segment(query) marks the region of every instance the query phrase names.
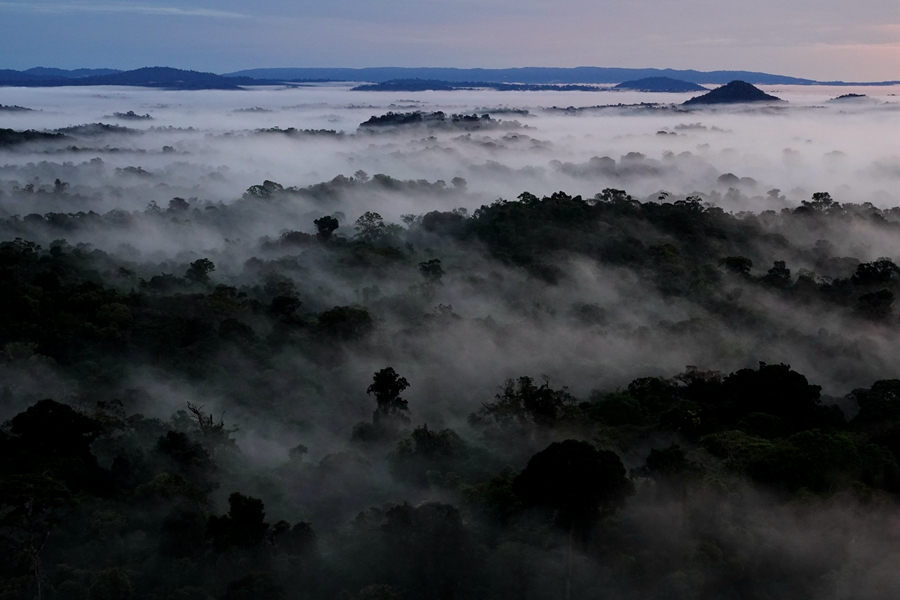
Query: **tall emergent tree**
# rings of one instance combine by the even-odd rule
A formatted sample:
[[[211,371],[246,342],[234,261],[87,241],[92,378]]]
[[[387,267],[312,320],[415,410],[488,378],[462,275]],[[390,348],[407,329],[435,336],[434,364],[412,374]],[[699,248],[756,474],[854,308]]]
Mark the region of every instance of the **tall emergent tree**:
[[[566,599],[570,598],[573,555],[573,538],[576,533],[583,539],[596,522],[622,504],[627,496],[633,494],[633,485],[626,477],[625,467],[614,452],[598,450],[589,443],[572,439],[554,443],[532,457],[525,468],[513,481],[513,491],[525,506],[535,506],[553,510],[556,515],[556,524],[568,530]]]
[[[387,367],[374,373],[373,382],[367,389],[367,394],[374,394],[378,405],[373,415],[373,421],[377,423],[383,419],[395,418],[405,423],[409,423],[410,419],[406,414],[408,410],[408,404],[406,400],[400,397],[401,393],[410,386],[405,377],[400,377],[392,367]]]

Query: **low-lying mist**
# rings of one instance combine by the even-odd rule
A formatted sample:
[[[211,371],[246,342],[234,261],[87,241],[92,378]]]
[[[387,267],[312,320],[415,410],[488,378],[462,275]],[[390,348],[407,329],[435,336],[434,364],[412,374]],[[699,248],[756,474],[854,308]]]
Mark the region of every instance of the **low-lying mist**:
[[[893,206],[898,164],[890,123],[897,118],[896,88],[766,88],[790,101],[786,106],[688,110],[676,106],[690,95],[621,92],[350,92],[348,86],[326,85],[284,89],[259,89],[241,92],[185,92],[104,88],[4,89],[4,104],[23,106],[35,111],[2,113],[4,128],[68,131],[69,137],[50,143],[20,144],[4,151],[3,184],[8,188],[37,180],[46,187],[59,177],[73,186],[89,186],[91,199],[81,209],[142,208],[151,200],[168,200],[166,194],[229,202],[242,190],[265,179],[300,188],[361,170],[404,179],[450,180],[460,176],[468,182],[467,208],[526,190],[542,196],[564,188],[568,193],[590,195],[605,187],[617,187],[643,199],[665,191],[675,196],[698,194],[730,210],[776,209],[797,204],[815,191],[829,190],[838,201],[871,202],[879,206]],[[410,127],[374,134],[357,130],[372,115],[416,111],[491,115],[509,127],[449,128]],[[829,97],[862,90],[872,102],[828,102]],[[80,165],[98,157],[104,164],[88,170]],[[100,122],[114,127],[80,127]],[[292,133],[261,133],[294,128]]]

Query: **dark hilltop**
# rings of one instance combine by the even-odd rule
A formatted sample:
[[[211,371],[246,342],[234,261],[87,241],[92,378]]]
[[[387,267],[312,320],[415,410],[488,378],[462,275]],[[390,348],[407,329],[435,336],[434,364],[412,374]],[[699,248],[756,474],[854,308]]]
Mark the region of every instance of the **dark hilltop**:
[[[828,103],[849,104],[865,104],[877,102],[877,100],[864,94],[852,93],[848,93],[831,99],[827,101]]]
[[[262,85],[269,82],[243,77],[225,77],[217,74],[164,67],[147,67],[128,71],[94,70],[67,71],[56,69],[46,69],[26,71],[16,71],[6,70],[0,71],[0,86],[43,87],[88,86],[106,85],[147,87],[168,89],[191,90],[216,89],[225,90],[238,90],[247,85]]]
[[[733,81],[725,85],[709,92],[701,96],[694,97],[683,103],[683,105],[701,105],[726,104],[772,102],[785,102],[777,97],[767,94],[753,85],[743,81]]]
[[[625,90],[647,92],[671,93],[690,92],[700,91],[704,93],[708,89],[696,83],[665,77],[649,77],[640,79],[622,82],[612,88],[616,90]]]

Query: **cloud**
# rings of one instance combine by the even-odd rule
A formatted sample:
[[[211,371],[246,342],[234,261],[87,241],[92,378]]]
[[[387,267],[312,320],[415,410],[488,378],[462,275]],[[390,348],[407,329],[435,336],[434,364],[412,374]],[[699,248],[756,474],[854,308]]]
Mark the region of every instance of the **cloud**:
[[[63,3],[0,2],[0,10],[4,9],[43,14],[92,13],[120,13],[147,15],[170,16],[185,16],[230,19],[248,19],[249,15],[234,12],[208,9],[185,9],[172,7],[150,6],[139,4],[83,3]]]

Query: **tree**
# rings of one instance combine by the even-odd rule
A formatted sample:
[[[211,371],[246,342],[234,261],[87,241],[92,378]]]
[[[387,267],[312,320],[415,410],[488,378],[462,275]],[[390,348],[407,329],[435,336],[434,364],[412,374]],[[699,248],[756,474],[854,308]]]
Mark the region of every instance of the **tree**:
[[[851,278],[852,283],[859,286],[876,285],[883,285],[897,281],[900,276],[900,268],[888,258],[881,258],[870,263],[862,263],[857,266],[856,271]]]
[[[728,271],[735,274],[743,276],[748,276],[753,264],[751,260],[747,258],[738,256],[739,257],[726,257],[719,260],[718,265],[725,268]]]
[[[429,429],[427,425],[415,428],[410,435],[399,442],[395,451],[388,456],[392,474],[397,478],[413,482],[424,487],[445,475],[450,475],[452,480],[456,477],[461,468],[465,468],[465,462],[469,454],[469,449],[461,437],[452,430],[446,429],[438,431]]]
[[[862,388],[853,390],[849,396],[857,402],[859,408],[859,412],[851,423],[856,427],[865,430],[884,430],[889,428],[892,424],[900,419],[900,379],[876,381],[869,389]]]
[[[811,201],[801,201],[801,205],[817,212],[826,212],[830,209],[840,209],[840,204],[835,202],[828,192],[817,192],[812,194],[812,198]]]
[[[46,398],[38,402],[13,418],[10,423],[12,433],[27,446],[30,451],[46,454],[72,454],[83,456],[90,453],[90,445],[102,432],[101,424],[95,420],[82,414],[66,404],[62,404]]]
[[[289,461],[298,463],[303,461],[304,456],[308,453],[308,449],[304,444],[299,444],[288,450]]]
[[[381,529],[386,558],[394,564],[387,567],[385,583],[403,583],[411,598],[449,599],[470,596],[465,592],[477,574],[477,564],[473,559],[473,552],[463,520],[458,510],[452,505],[435,502],[425,502],[415,507],[406,504],[390,507],[384,514]]]
[[[628,425],[638,425],[647,421],[647,414],[640,402],[626,393],[616,392],[601,394],[595,392],[591,394],[591,401],[586,411],[591,417],[607,425],[615,426]]]
[[[190,207],[189,203],[185,199],[178,197],[174,197],[169,201],[167,210],[165,211],[168,213],[182,213],[187,211]]]
[[[783,364],[769,365],[761,362],[758,369],[741,369],[725,378],[723,385],[723,391],[728,400],[728,404],[722,407],[723,411],[721,418],[727,422],[736,422],[755,413],[763,413],[777,417],[788,432],[796,431],[811,422],[820,408],[820,398],[821,386],[810,384],[805,376],[792,370],[789,365]]]
[[[10,445],[7,451],[0,455],[0,463],[6,463],[13,473],[42,473],[63,481],[71,490],[77,492],[87,484],[94,484],[99,470],[96,459],[91,452],[91,446],[103,431],[102,424],[96,420],[86,416],[67,405],[45,398],[12,419],[10,430],[14,437],[9,440]]]
[[[185,274],[186,279],[204,284],[209,282],[209,273],[215,270],[215,266],[213,262],[206,258],[202,258],[191,263]]]
[[[283,318],[290,318],[302,305],[302,301],[294,295],[280,295],[274,297],[270,303],[269,308],[270,312],[274,315]]]
[[[624,203],[633,201],[632,197],[622,190],[611,188],[606,188],[594,196],[594,200],[606,203]]]
[[[41,599],[43,574],[42,570],[41,553],[47,543],[52,531],[60,522],[66,513],[78,506],[75,497],[62,483],[45,475],[13,475],[0,484],[0,538],[10,545],[24,552],[28,558],[37,587],[37,598]]]
[[[339,341],[350,342],[363,339],[375,329],[375,322],[366,309],[349,306],[340,306],[324,312],[318,316],[318,329],[328,337]]]
[[[856,313],[865,318],[875,321],[885,320],[891,315],[894,298],[894,294],[885,288],[880,290],[860,296],[857,301],[855,308]]]
[[[432,259],[428,261],[419,263],[419,270],[424,279],[429,283],[436,284],[440,283],[444,273],[440,259]]]
[[[269,524],[265,522],[265,512],[262,500],[234,492],[228,497],[229,509],[228,514],[221,516],[210,516],[207,527],[207,531],[217,552],[223,552],[232,547],[248,549],[257,547],[265,540],[269,529]]]
[[[410,418],[404,413],[408,412],[408,404],[406,400],[400,397],[401,393],[410,386],[406,378],[399,376],[392,367],[387,367],[374,373],[373,382],[366,390],[368,394],[374,394],[377,403],[377,407],[373,414],[373,421],[378,422],[383,419],[395,418],[405,423],[409,423]]]
[[[509,424],[516,423],[522,425],[534,424],[540,427],[551,427],[567,416],[575,404],[575,400],[568,392],[566,387],[556,390],[552,389],[547,379],[539,386],[531,377],[523,376],[516,380],[510,379],[505,382],[494,402],[484,404],[480,410],[469,417],[470,422],[476,423],[488,417],[501,424]]]
[[[513,481],[513,491],[525,506],[535,506],[555,511],[557,525],[568,530],[568,563],[566,587],[566,599],[570,597],[571,583],[573,537],[576,531],[584,538],[594,523],[623,504],[626,497],[633,494],[633,485],[625,476],[625,469],[619,457],[613,452],[596,450],[590,443],[568,439],[562,442],[555,442],[531,458],[525,468]]]
[[[569,439],[562,442],[554,442],[544,450],[532,456],[526,467],[514,480],[512,488],[524,505],[543,507],[555,511],[557,524],[570,528],[578,528],[583,531],[605,514],[611,513],[624,502],[625,498],[633,492],[633,486],[625,476],[625,469],[619,457],[613,452],[597,450],[591,443]]]
[[[254,185],[247,189],[243,196],[245,198],[268,198],[281,191],[284,189],[282,185],[276,182],[269,180],[265,180],[262,185]]]
[[[224,448],[231,449],[236,447],[235,441],[231,438],[231,434],[238,432],[239,428],[235,426],[230,428],[225,425],[224,418],[220,418],[219,421],[215,421],[212,413],[207,414],[203,412],[203,406],[197,406],[188,402],[187,405],[204,445],[215,455],[219,450]]]
[[[339,222],[334,216],[325,216],[314,220],[314,225],[316,226],[318,239],[323,242],[328,242],[331,238],[334,232],[339,226]]]
[[[380,214],[373,212],[367,212],[358,218],[355,224],[355,230],[358,232],[356,237],[364,241],[373,242],[385,234],[386,226]]]
[[[786,266],[785,261],[774,261],[773,266],[762,279],[763,282],[777,288],[783,289],[789,286],[791,282],[791,271]]]
[[[317,551],[317,539],[310,523],[300,521],[292,526],[286,521],[280,521],[272,527],[268,536],[269,542],[274,549],[293,559],[300,559],[309,558],[315,555]]]
[[[648,473],[655,477],[665,478],[675,478],[680,475],[688,468],[689,464],[681,447],[677,444],[673,444],[668,447],[661,450],[656,449],[652,449],[646,460],[646,465]]]

